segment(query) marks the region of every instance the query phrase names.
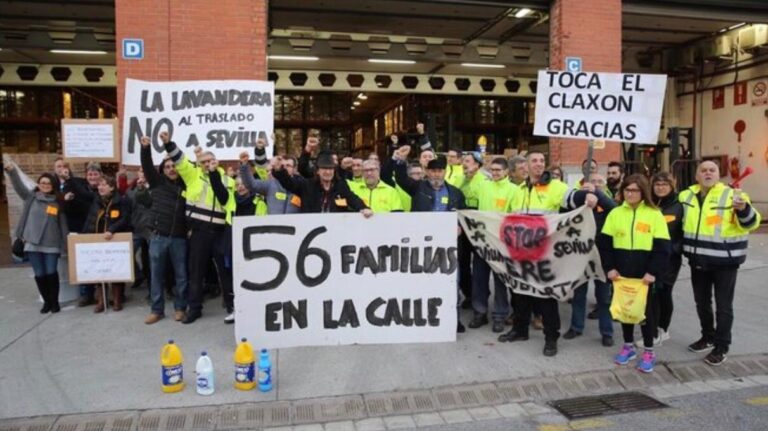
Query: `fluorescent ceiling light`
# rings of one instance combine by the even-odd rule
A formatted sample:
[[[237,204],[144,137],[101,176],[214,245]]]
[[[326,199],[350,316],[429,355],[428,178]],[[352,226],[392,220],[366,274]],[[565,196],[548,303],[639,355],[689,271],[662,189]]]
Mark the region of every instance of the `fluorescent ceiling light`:
[[[56,54],[66,54],[89,55],[104,55],[108,53],[106,51],[96,50],[80,50],[58,49],[52,49],[48,51]]]
[[[532,10],[528,8],[522,8],[515,13],[515,18],[522,18],[528,15],[532,12]]]
[[[743,26],[747,24],[745,22],[741,22],[743,23],[740,23],[733,25],[729,27],[728,26],[728,30],[733,30],[735,29]]]
[[[461,63],[461,66],[467,67],[482,68],[505,68],[506,66],[499,64],[474,63]]]
[[[368,62],[374,63],[395,64],[414,64],[417,63],[413,60],[405,60],[383,59],[376,59],[370,58],[372,59],[368,59]]]
[[[354,106],[358,106],[362,103],[359,101],[354,101],[353,104]]]
[[[357,97],[362,100],[367,100],[368,98],[368,96],[363,93],[360,93]]]
[[[268,59],[273,60],[277,60],[300,61],[318,61],[320,57],[312,56],[303,56],[281,55],[269,55]]]

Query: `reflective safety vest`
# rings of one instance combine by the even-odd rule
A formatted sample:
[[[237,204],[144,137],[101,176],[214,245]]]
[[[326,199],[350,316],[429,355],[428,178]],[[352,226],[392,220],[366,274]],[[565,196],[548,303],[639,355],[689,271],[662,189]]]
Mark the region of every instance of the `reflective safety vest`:
[[[191,163],[183,153],[176,167],[178,172],[187,187],[184,193],[186,200],[186,213],[188,219],[223,226],[231,223],[231,219],[236,207],[236,203],[234,195],[235,181],[227,175],[221,167],[217,169],[221,177],[222,182],[227,190],[229,197],[226,204],[222,206],[216,198],[207,172]]]
[[[253,200],[255,207],[255,215],[259,216],[263,216],[268,214],[268,205],[264,199],[261,195],[257,194]]]
[[[412,197],[404,190],[400,186],[396,184],[396,190],[400,198],[401,204],[404,212],[410,212],[412,207]]]
[[[609,212],[602,229],[602,233],[612,238],[612,248],[603,265],[606,270],[616,269],[623,278],[642,278],[646,272],[656,275],[662,274],[669,255],[668,242],[670,238],[667,224],[663,214],[658,208],[648,206],[642,201],[635,209],[625,202]],[[666,240],[666,244],[659,244],[662,248],[654,251],[654,244],[655,240]]]
[[[552,180],[546,184],[529,185],[528,180],[519,186],[519,192],[514,197],[510,204],[510,212],[521,214],[543,215],[548,214],[558,214],[568,190],[568,186],[560,180]]]
[[[479,195],[479,203],[478,210],[483,211],[497,212],[504,213],[509,212],[511,202],[519,191],[519,187],[508,180],[509,179],[505,177],[498,181],[491,180],[484,183]]]
[[[445,181],[455,187],[459,188],[464,181],[464,175],[463,166],[460,164],[456,165],[447,165],[445,172]]]
[[[659,209],[648,206],[642,201],[634,210],[628,203],[624,202],[623,204],[614,209],[609,213],[602,230],[603,233],[612,237],[613,249],[650,252],[653,248],[653,239],[670,239],[666,219]]]
[[[375,188],[371,189],[363,182],[362,184],[350,182],[350,190],[354,193],[375,213],[383,213],[395,211],[403,211],[403,208],[398,191],[394,188],[388,185],[384,181],[379,181]]]
[[[683,206],[683,252],[689,259],[691,266],[707,267],[718,266],[737,266],[745,262],[748,245],[748,233],[755,230],[759,227],[761,215],[749,204],[742,215],[737,214],[733,208],[734,190],[720,182],[710,189],[706,196],[700,201],[697,195],[702,191],[699,185],[694,185],[679,194],[679,199]],[[749,203],[747,194],[742,194],[743,199]]]
[[[464,195],[467,209],[477,209],[479,206],[479,195],[481,190],[490,179],[481,171],[479,169],[470,180],[465,176],[461,185],[460,189]]]

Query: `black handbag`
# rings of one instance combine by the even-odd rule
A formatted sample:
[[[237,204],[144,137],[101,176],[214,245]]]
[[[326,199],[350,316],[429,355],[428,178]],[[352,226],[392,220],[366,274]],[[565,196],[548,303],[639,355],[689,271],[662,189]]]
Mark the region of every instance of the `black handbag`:
[[[25,242],[20,238],[16,238],[12,246],[12,254],[16,257],[20,259],[24,259],[24,250]]]

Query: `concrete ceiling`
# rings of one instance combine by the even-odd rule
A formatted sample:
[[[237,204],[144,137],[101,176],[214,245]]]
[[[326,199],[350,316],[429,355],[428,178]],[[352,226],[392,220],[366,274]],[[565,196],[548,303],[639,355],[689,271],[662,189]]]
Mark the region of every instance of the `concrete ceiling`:
[[[318,56],[321,60],[309,62],[270,60],[270,69],[330,70],[456,74],[481,74],[491,76],[532,76],[536,70],[547,66],[549,29],[547,0],[512,1],[434,0],[414,1],[392,0],[270,0],[270,55]],[[27,0],[0,0],[0,63],[115,65],[114,0],[73,0],[65,1]],[[729,1],[638,1],[624,0],[623,39],[625,50],[658,52],[662,49],[693,43],[730,26],[744,22],[768,22],[768,1],[735,0]],[[105,55],[54,54],[48,51],[55,48],[108,51]],[[417,61],[412,65],[389,65],[368,63],[371,57]],[[504,69],[474,69],[461,66],[463,62],[504,65]],[[523,6],[533,10],[528,15],[518,18],[514,16]]]

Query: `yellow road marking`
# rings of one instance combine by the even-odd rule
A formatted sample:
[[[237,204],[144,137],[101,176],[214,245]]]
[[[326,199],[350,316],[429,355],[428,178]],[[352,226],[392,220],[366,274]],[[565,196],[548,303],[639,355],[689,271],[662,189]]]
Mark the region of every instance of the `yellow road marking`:
[[[567,424],[548,424],[538,426],[538,431],[580,431],[604,428],[615,425],[612,421],[601,418],[596,418],[594,419],[584,419],[571,421]]]
[[[585,430],[603,428],[615,425],[613,422],[606,419],[600,418],[595,418],[593,419],[586,419],[571,421],[570,425],[573,430]]]
[[[768,405],[768,396],[764,396],[766,397],[759,397],[747,399],[745,403],[756,406],[761,406]]]

